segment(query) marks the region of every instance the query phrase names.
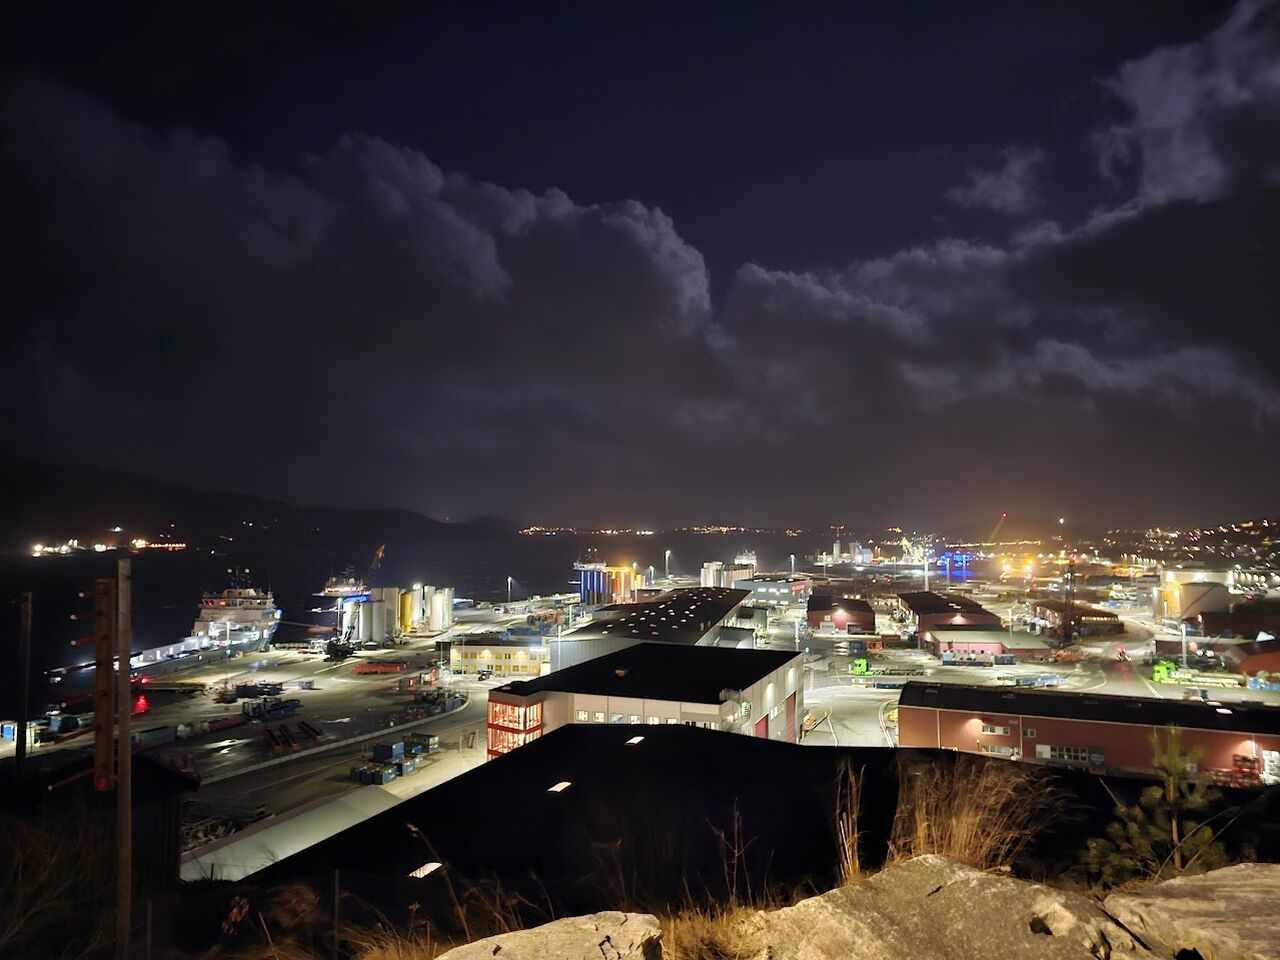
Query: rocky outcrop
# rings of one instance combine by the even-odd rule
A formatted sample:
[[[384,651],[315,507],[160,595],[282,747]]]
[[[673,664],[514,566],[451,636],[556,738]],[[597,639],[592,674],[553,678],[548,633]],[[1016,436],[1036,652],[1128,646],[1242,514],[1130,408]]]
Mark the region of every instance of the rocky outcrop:
[[[991,960],[995,958],[1034,958],[1076,960],[1153,957],[1134,938],[1091,901],[1080,895],[984,872],[935,856],[922,856],[889,869],[857,885],[839,889],[780,910],[756,914],[746,922],[765,945],[757,960],[875,960],[890,957],[908,957],[914,960]]]
[[[656,918],[647,914],[604,912],[586,916],[563,919],[531,929],[504,934],[473,942],[446,952],[439,960],[489,960],[496,957],[506,960],[548,960],[553,957],[568,960],[661,960],[661,928]]]
[[[1176,957],[1182,950],[1195,950],[1203,960],[1280,960],[1280,927],[1277,923],[1277,905],[1280,901],[1280,864],[1242,864],[1213,871],[1203,875],[1165,881],[1133,894],[1111,894],[1104,903],[1105,909],[1161,956]]]

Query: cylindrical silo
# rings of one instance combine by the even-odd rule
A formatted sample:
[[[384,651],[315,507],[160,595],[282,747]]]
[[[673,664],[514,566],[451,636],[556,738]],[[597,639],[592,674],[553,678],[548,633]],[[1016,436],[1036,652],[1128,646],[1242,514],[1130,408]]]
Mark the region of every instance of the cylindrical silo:
[[[357,604],[358,611],[359,631],[359,640],[362,642],[373,639],[373,625],[370,607],[371,601],[366,602]]]
[[[440,588],[440,592],[444,595],[443,606],[444,629],[451,628],[454,622],[453,612],[454,592],[454,587]]]
[[[442,631],[447,628],[445,610],[446,593],[444,589],[432,591],[429,613],[429,628],[433,631]]]
[[[435,588],[429,584],[422,588],[422,599],[417,620],[423,627],[429,627],[431,622],[431,599],[435,594]]]
[[[371,618],[372,623],[371,638],[380,642],[385,640],[388,634],[387,627],[387,604],[380,598],[373,598],[367,604],[371,609]]]
[[[416,600],[421,591],[407,591],[400,594],[399,599],[399,624],[401,632],[406,632],[410,630],[413,624]]]

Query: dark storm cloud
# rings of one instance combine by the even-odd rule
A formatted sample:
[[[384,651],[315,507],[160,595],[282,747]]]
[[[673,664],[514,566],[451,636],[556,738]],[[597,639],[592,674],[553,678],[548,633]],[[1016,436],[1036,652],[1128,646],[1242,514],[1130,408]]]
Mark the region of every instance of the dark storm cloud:
[[[1011,239],[943,237],[832,268],[782,269],[752,262],[739,267],[716,305],[704,258],[663,211],[635,200],[583,203],[554,188],[533,192],[444,170],[420,151],[352,131],[328,149],[262,168],[209,135],[140,126],[60,86],[31,82],[13,98],[7,126],[25,182],[59,238],[51,251],[67,289],[33,291],[34,306],[3,367],[6,398],[50,455],[75,456],[65,426],[92,410],[126,463],[157,470],[297,497],[361,496],[444,512],[510,513],[521,518],[599,522],[718,518],[815,523],[855,490],[911,509],[931,500],[925,480],[904,491],[898,477],[927,478],[943,463],[983,464],[953,489],[983,509],[1026,461],[1029,438],[1049,434],[1131,476],[1146,466],[1130,438],[1167,422],[1246,444],[1272,434],[1280,420],[1280,383],[1264,349],[1280,303],[1273,252],[1280,248],[1280,202],[1271,147],[1280,135],[1274,6],[1245,5],[1203,42],[1134,58],[1100,81],[1125,113],[1095,139],[1101,163],[1123,192],[1080,223],[1024,222]],[[1035,209],[1055,155],[1029,146],[1007,149],[998,168],[951,171],[946,202],[1022,217]],[[1038,495],[1088,500],[1076,475],[1037,482]],[[807,479],[805,504],[790,497],[797,462],[830,466]],[[892,452],[893,477],[866,470],[867,451]]]

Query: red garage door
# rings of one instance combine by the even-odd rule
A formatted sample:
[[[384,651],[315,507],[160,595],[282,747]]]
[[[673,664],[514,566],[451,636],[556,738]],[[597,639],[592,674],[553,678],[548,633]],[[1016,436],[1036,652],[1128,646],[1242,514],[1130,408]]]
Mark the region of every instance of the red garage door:
[[[793,694],[787,698],[785,703],[786,711],[786,725],[784,736],[787,741],[792,743],[796,742],[796,695]]]
[[[768,739],[768,717],[767,715],[760,718],[755,725],[755,736]]]

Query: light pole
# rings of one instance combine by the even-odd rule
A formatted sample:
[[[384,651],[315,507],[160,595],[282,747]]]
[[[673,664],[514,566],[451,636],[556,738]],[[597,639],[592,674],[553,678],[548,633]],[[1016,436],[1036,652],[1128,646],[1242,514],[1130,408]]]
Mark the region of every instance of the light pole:
[[[1182,667],[1185,671],[1188,665],[1187,662],[1187,629],[1185,621],[1182,621],[1180,625],[1181,629],[1181,653]]]
[[[664,567],[665,577],[669,582],[670,578],[670,565],[669,563],[672,551],[669,549],[664,550]]]
[[[795,554],[793,553],[789,555],[790,561],[790,572],[794,577],[795,571]]]
[[[648,579],[650,583],[653,583],[655,570],[653,565],[648,565]]]
[[[632,601],[635,602],[638,600],[638,587],[637,583],[638,563],[633,561],[632,564],[632,570],[633,574],[632,579]]]
[[[507,602],[510,606],[512,599],[512,593],[513,577],[509,574],[506,579],[507,581]]]

